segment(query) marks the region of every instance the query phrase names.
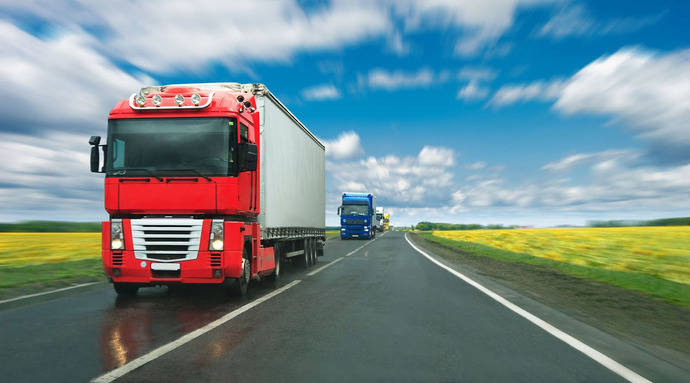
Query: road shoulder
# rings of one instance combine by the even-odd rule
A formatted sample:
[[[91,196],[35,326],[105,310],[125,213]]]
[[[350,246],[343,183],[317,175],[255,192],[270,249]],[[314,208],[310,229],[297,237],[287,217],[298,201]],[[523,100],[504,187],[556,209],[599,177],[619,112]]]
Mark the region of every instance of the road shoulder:
[[[444,264],[478,281],[510,301],[544,319],[604,353],[630,366],[656,381],[678,381],[690,378],[690,340],[687,335],[690,331],[690,311],[643,294],[567,275],[543,267],[509,262],[460,252],[456,249],[428,241],[410,232],[411,240]]]

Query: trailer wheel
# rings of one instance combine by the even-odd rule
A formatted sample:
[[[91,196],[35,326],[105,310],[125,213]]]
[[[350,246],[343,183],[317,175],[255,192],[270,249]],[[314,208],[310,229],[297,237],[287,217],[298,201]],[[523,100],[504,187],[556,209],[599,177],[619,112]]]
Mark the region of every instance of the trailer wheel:
[[[308,268],[311,264],[309,247],[310,249],[310,240],[308,239],[304,239],[303,244],[304,253],[301,257],[300,255],[299,261],[300,265],[304,268]]]
[[[137,293],[139,288],[137,285],[125,283],[113,283],[113,285],[114,289],[119,296],[135,296]]]
[[[251,267],[246,248],[243,250],[242,267],[242,272],[239,278],[237,278],[231,286],[230,291],[232,295],[242,297],[246,296],[251,276]]]
[[[317,264],[318,260],[317,247],[318,249],[318,242],[315,238],[311,240],[312,244],[312,263],[313,265]]]
[[[274,254],[275,268],[273,272],[267,278],[275,283],[279,282],[283,260],[280,245],[277,243],[273,245],[274,250]]]

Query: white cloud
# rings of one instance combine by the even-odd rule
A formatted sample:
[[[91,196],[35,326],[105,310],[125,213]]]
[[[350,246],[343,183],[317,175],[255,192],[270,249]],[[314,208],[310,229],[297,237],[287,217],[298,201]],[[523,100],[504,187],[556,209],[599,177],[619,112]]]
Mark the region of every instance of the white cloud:
[[[338,161],[327,161],[327,169],[329,176],[333,178],[333,189],[331,194],[338,194],[343,191],[358,189],[374,193],[380,205],[390,207],[417,207],[440,206],[446,204],[450,197],[453,186],[453,176],[450,170],[454,163],[452,149],[425,146],[416,156],[401,157],[392,155],[381,157],[370,157],[357,161],[348,162]]]
[[[487,166],[488,165],[484,162],[480,162],[482,161],[478,162],[475,162],[465,166],[466,169],[471,170],[481,170],[486,168]]]
[[[431,28],[441,26],[452,26],[462,29],[462,35],[456,44],[455,53],[464,56],[473,56],[485,47],[495,43],[501,35],[513,25],[516,12],[521,7],[533,6],[553,1],[525,0],[490,0],[478,2],[471,0],[427,0],[421,1],[399,0],[392,3],[396,13],[404,18],[407,29]]]
[[[489,67],[471,66],[467,66],[462,68],[458,71],[457,77],[461,80],[490,81],[494,79],[497,75],[497,71]]]
[[[563,81],[557,79],[546,82],[544,81],[537,81],[526,84],[518,84],[504,85],[495,92],[488,104],[496,107],[500,107],[513,104],[519,102],[523,102],[533,100],[548,101],[552,101],[557,99],[563,87]]]
[[[434,83],[436,77],[430,69],[423,68],[416,72],[406,72],[398,70],[394,71],[389,71],[382,69],[374,69],[369,72],[367,80],[367,84],[372,88],[377,89],[393,90],[401,88],[413,88],[426,87]]]
[[[559,111],[567,115],[578,114],[597,114],[609,116],[622,120],[635,129],[639,131],[642,137],[667,146],[690,148],[690,50],[683,50],[664,54],[654,53],[639,49],[625,48],[611,55],[599,58],[582,69],[566,82],[554,106]]]
[[[436,166],[449,167],[455,165],[455,152],[451,149],[442,147],[424,146],[418,155],[418,160],[419,164],[423,165]]]
[[[324,84],[311,87],[307,88],[302,91],[302,96],[307,100],[331,100],[338,99],[342,96],[340,92],[333,84]]]
[[[410,51],[410,46],[404,41],[400,32],[395,31],[389,35],[388,40],[388,46],[389,50],[396,54],[396,55],[401,56],[407,55]]]
[[[82,33],[69,32],[43,40],[26,33],[12,24],[0,20],[0,33],[5,41],[0,47],[0,86],[12,101],[0,103],[0,112],[3,116],[3,130],[24,131],[39,130],[46,127],[76,130],[96,129],[101,130],[110,108],[114,106],[116,101],[136,91],[142,85],[153,80],[143,76],[137,78],[121,70],[96,51],[97,41]]]
[[[232,69],[238,69],[247,61],[286,61],[296,53],[317,50],[330,50],[361,41],[366,38],[381,35],[391,28],[386,9],[364,2],[336,1],[307,12],[294,0],[275,2],[270,0],[233,2],[219,2],[211,0],[183,1],[135,1],[75,3],[61,2],[33,2],[28,0],[22,3],[4,5],[5,8],[26,11],[63,27],[95,27],[105,35],[101,42],[104,50],[145,70],[152,72],[167,72],[180,68],[199,71],[212,60],[222,62]]]
[[[0,152],[6,160],[0,170],[0,221],[40,219],[67,219],[98,220],[105,216],[103,208],[103,181],[101,176],[89,172],[89,147],[86,136],[62,133],[51,133],[44,138],[8,133],[0,133]]]
[[[690,186],[690,164],[666,167],[643,165],[636,162],[639,152],[627,150],[625,151],[609,151],[569,156],[544,166],[544,170],[570,171],[575,165],[590,164],[585,179],[576,183],[568,177],[560,176],[554,179],[526,181],[519,185],[509,185],[504,179],[495,177],[475,180],[476,182],[459,188],[453,195],[454,211],[464,211],[481,208],[518,208],[532,210],[539,209],[607,211],[622,212],[633,210],[659,211],[673,209],[687,209],[687,191]]]
[[[471,81],[459,90],[457,96],[458,99],[462,99],[466,101],[473,101],[480,100],[486,98],[489,93],[489,89],[481,85],[476,81]]]
[[[611,163],[616,160],[623,159],[627,161],[635,160],[639,157],[639,153],[631,150],[609,150],[595,153],[579,153],[565,157],[557,161],[548,163],[542,167],[543,170],[556,171],[554,172],[569,170],[577,166],[595,161],[604,161],[600,163]]]
[[[362,155],[364,151],[360,143],[360,138],[358,134],[352,131],[344,132],[339,135],[337,139],[331,140],[322,140],[326,148],[326,156],[336,159],[350,159]]]
[[[559,9],[546,24],[543,25],[537,33],[538,36],[550,36],[556,39],[572,36],[580,36],[630,33],[649,25],[657,23],[662,18],[663,14],[652,15],[644,18],[615,18],[607,22],[596,21],[589,13],[583,5],[579,5],[567,6]]]
[[[651,142],[656,156],[672,158],[675,162],[689,159],[690,147],[690,50],[682,50],[666,53],[657,53],[637,48],[624,48],[611,55],[603,56],[584,67],[567,80],[537,81],[525,84],[505,85],[495,92],[488,104],[497,107],[533,100],[546,101],[555,101],[554,109],[566,115],[587,114],[609,116],[638,131],[641,137]]]

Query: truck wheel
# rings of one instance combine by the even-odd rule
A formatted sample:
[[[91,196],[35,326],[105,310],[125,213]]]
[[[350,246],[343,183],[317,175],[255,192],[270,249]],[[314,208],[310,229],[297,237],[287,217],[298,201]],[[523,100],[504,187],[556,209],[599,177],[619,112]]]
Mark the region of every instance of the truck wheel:
[[[300,265],[304,268],[308,268],[310,265],[310,253],[309,249],[310,245],[310,240],[308,239],[304,239],[303,245],[304,253],[301,257],[300,255],[299,261]]]
[[[279,282],[280,278],[281,271],[282,265],[282,256],[280,246],[276,243],[273,248],[274,248],[274,255],[275,269],[268,277],[269,280],[275,282],[273,283]]]
[[[125,283],[113,283],[113,285],[114,289],[119,296],[135,296],[137,293],[139,288],[137,285]]]
[[[242,266],[242,271],[241,276],[234,281],[230,288],[231,295],[242,297],[246,296],[251,276],[251,268],[250,261],[247,254],[246,249],[243,251]]]
[[[316,239],[312,239],[312,264],[314,265],[318,263],[318,253],[317,255],[318,242]]]

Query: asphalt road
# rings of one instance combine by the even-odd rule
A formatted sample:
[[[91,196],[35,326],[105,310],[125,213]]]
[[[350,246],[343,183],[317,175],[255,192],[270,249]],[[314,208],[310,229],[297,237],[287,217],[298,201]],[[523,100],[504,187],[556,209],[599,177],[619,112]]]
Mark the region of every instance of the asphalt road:
[[[373,241],[329,241],[318,265],[306,270],[286,266],[281,284],[298,283],[183,344],[118,377],[117,382],[261,381],[282,382],[309,381],[422,381],[597,382],[616,382],[625,380],[417,253],[405,240],[402,233],[389,232]],[[275,291],[274,285],[264,282],[253,285],[248,300],[230,299],[215,288],[196,288],[170,292],[165,288],[142,289],[136,299],[118,299],[109,285],[98,285],[66,294],[0,307],[0,380],[10,382],[70,382],[89,381],[175,340]],[[316,270],[334,260],[327,268]]]

